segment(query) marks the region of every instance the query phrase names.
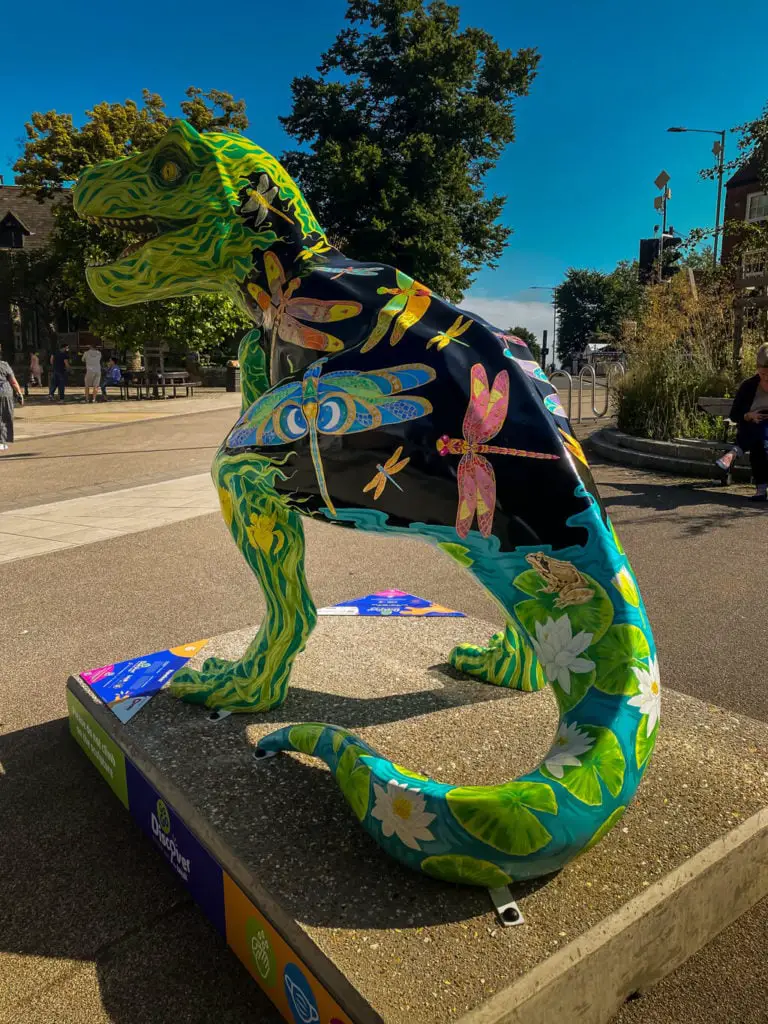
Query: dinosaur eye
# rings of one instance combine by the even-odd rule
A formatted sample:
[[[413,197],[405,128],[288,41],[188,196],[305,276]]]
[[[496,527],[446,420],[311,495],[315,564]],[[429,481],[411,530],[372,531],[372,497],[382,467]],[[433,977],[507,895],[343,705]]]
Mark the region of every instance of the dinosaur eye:
[[[165,161],[160,168],[160,173],[163,181],[169,184],[172,184],[178,181],[181,176],[181,169],[178,164],[172,161]]]

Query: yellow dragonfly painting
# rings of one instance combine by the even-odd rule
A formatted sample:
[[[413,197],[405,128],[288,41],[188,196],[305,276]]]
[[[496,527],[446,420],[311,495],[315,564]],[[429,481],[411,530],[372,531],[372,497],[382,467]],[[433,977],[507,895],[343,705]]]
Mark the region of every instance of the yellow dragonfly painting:
[[[258,227],[266,220],[269,213],[279,217],[290,224],[294,223],[290,218],[272,205],[278,193],[277,185],[270,188],[270,182],[267,174],[261,174],[256,189],[248,191],[248,199],[243,206],[242,212],[247,214],[255,213],[254,227]]]
[[[378,472],[363,488],[363,492],[374,490],[373,499],[377,500],[383,492],[387,482],[391,482],[401,493],[403,489],[394,478],[395,474],[399,472],[410,462],[410,458],[400,459],[403,451],[403,446],[399,446],[390,458],[383,464],[377,464],[376,468]]]
[[[366,353],[376,346],[385,336],[391,325],[393,325],[390,341],[391,346],[397,345],[408,329],[414,326],[425,314],[431,303],[432,293],[430,289],[396,269],[396,288],[377,288],[377,294],[382,295],[388,294],[393,296],[380,310],[373,330],[360,351]]]
[[[467,329],[471,325],[473,321],[467,317],[466,321],[463,316],[459,315],[453,323],[447,330],[436,335],[427,342],[427,349],[435,345],[439,352],[446,347],[452,342],[454,342],[465,347],[469,347],[468,343],[457,340]]]
[[[277,337],[303,348],[327,352],[343,350],[343,342],[332,334],[301,322],[305,320],[314,323],[338,322],[358,315],[362,308],[361,303],[352,301],[322,300],[293,296],[303,282],[301,278],[296,277],[287,282],[281,262],[273,252],[267,251],[263,257],[269,291],[254,283],[248,283],[248,291],[256,301],[262,313],[266,330],[273,332],[273,341]]]

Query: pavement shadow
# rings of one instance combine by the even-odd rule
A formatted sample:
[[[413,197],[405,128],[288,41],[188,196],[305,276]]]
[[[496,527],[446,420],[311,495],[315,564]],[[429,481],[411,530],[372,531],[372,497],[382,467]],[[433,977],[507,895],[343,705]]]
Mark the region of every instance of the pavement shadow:
[[[115,1024],[208,1024],[212,1020],[234,1024],[247,1020],[276,1024],[281,1019],[185,892],[71,738],[66,718],[0,736],[0,864],[3,868],[0,901],[0,1017],[2,1024],[50,1024],[54,1021],[111,1021]],[[95,971],[97,986],[89,983],[88,974]]]
[[[348,729],[392,723],[452,708],[519,697],[518,692],[504,687],[489,686],[468,679],[448,665],[435,665],[428,670],[429,675],[440,679],[440,685],[434,689],[372,697],[352,697],[294,686],[290,689],[287,703],[281,710],[271,713],[276,720],[284,720],[287,713],[295,721],[331,722]],[[260,716],[259,721],[269,722],[270,718],[269,714]]]
[[[639,483],[607,480],[603,483],[625,493],[611,495],[603,500],[610,511],[617,507],[651,509],[660,514],[654,518],[655,522],[675,522],[687,535],[698,535],[713,529],[723,529],[740,523],[745,519],[765,515],[768,506],[749,502],[745,496],[730,492],[725,488],[718,490],[711,482],[693,483],[667,482]]]

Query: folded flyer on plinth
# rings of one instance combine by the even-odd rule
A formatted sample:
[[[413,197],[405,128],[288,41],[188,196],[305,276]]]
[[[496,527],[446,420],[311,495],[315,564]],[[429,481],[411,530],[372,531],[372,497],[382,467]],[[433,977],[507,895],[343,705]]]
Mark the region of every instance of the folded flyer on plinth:
[[[208,643],[208,638],[80,673],[80,677],[112,711],[121,722],[127,722],[169,681],[171,677]]]
[[[409,617],[465,617],[465,613],[444,607],[429,600],[412,595],[396,589],[389,589],[346,602],[318,609],[318,615],[344,615]]]

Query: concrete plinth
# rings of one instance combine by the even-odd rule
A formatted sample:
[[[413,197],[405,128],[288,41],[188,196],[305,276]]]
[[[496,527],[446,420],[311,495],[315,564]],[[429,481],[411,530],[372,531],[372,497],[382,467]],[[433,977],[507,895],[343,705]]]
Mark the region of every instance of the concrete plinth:
[[[512,889],[527,921],[522,927],[501,928],[485,891],[442,883],[408,871],[389,859],[360,828],[325,766],[299,753],[256,762],[251,754],[260,737],[284,724],[326,720],[351,729],[398,763],[449,782],[491,785],[531,770],[548,749],[558,720],[552,693],[526,694],[489,687],[458,676],[445,662],[455,641],[483,642],[495,627],[472,619],[322,618],[296,668],[285,706],[265,716],[234,715],[213,723],[204,711],[161,693],[124,726],[78,678],[68,680],[72,732],[288,1021],[309,1024],[432,1024],[459,1019],[466,1024],[606,1023],[629,994],[648,987],[706,943],[768,891],[768,726],[666,689],[657,751],[634,803],[612,833],[558,875]],[[250,630],[214,639],[198,658],[238,656],[254,633]]]

